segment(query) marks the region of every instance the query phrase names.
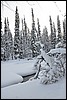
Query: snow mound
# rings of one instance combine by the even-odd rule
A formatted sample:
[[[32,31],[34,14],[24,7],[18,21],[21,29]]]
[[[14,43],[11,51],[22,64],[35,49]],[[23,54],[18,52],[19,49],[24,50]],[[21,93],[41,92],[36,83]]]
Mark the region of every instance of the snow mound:
[[[16,60],[11,60],[4,62],[2,60],[1,65],[1,87],[5,87],[11,85],[22,82],[23,80],[23,78],[21,77],[25,76],[35,73],[35,71],[33,69],[34,64],[36,60],[36,58],[32,60],[23,59],[19,60],[18,59]]]
[[[7,71],[5,72],[3,71],[3,73],[1,73],[1,88],[6,87],[6,86],[13,85],[13,84],[16,84],[19,83],[23,81],[23,78],[20,76],[14,73],[10,72]],[[5,74],[6,73],[6,74]]]

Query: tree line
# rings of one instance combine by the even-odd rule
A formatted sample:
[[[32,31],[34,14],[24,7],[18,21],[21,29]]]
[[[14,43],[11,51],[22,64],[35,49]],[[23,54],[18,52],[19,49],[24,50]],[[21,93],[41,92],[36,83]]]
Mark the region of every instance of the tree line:
[[[22,29],[20,32],[19,27],[19,22],[20,24],[19,19],[20,19],[19,16],[18,9],[16,5],[15,18],[15,32],[14,39],[13,39],[11,31],[9,27],[9,22],[8,18],[5,18],[4,23],[4,32],[3,34],[2,27],[2,20],[1,23],[1,60],[2,60],[6,61],[4,60],[17,59],[31,58],[35,57],[41,53],[40,51],[41,47],[40,43],[44,44],[43,45],[43,49],[44,49],[46,53],[50,51],[50,49],[55,49],[56,44],[60,42],[63,42],[65,45],[66,41],[66,19],[64,19],[63,24],[63,35],[62,37],[61,30],[61,26],[59,16],[58,14],[57,18],[57,28],[58,34],[56,37],[56,31],[55,24],[56,23],[52,22],[52,19],[50,15],[49,18],[51,32],[49,36],[48,35],[48,31],[46,26],[44,27],[43,32],[41,32],[40,27],[39,18],[37,18],[37,27],[38,25],[37,30],[35,26],[35,21],[34,17],[33,8],[31,8],[32,18],[32,27],[31,32],[29,29],[26,22],[25,15],[23,20],[22,18]]]

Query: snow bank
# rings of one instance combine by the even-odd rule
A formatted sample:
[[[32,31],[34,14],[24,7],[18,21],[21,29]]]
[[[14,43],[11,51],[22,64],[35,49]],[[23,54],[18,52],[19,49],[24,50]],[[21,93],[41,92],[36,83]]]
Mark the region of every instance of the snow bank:
[[[34,69],[33,71],[33,66],[36,60],[28,60],[24,59],[26,60],[22,60],[18,61],[20,60],[14,61],[16,60],[11,61],[1,62],[1,87],[3,87],[17,83],[24,81],[22,80],[24,79],[20,76],[25,76],[35,73]]]
[[[14,73],[6,71],[3,71],[1,74],[1,88],[11,85],[19,83],[23,81],[23,78],[20,76]]]
[[[11,71],[19,75],[24,76],[25,76],[35,73],[34,69],[33,71],[33,66],[34,64],[29,62],[28,63],[16,64],[14,68],[12,67],[10,67]]]
[[[57,83],[46,85],[40,84],[40,80],[37,79],[32,81],[28,81],[23,83],[21,83],[11,86],[6,87],[1,89],[1,99],[66,99],[66,81],[65,77],[63,78],[61,78],[63,79],[57,82]]]

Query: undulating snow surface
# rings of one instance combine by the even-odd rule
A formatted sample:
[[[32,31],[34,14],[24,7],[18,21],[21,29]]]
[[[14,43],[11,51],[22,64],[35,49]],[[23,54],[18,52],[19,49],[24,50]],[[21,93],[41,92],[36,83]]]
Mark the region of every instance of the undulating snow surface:
[[[57,83],[46,85],[40,84],[40,80],[38,79],[32,80],[34,81],[29,81],[22,83],[21,83],[14,85],[6,87],[1,89],[1,99],[65,99],[66,97],[66,81],[65,77],[63,78],[59,81]]]
[[[40,79],[36,79],[30,80],[26,82],[22,83],[19,82],[24,79],[20,77],[23,76],[29,75],[35,73],[34,66],[37,59],[35,58],[31,60],[24,59],[22,60],[15,60],[11,61],[1,62],[1,87],[4,87],[2,88],[1,89],[1,99],[66,99],[66,78],[65,76],[63,77],[58,81],[56,83],[50,84],[44,85],[46,84],[41,84],[41,80]],[[45,61],[51,65],[49,66],[51,66],[53,62],[53,58],[50,60],[51,57],[50,57],[45,53],[42,51],[41,50],[41,55],[38,56],[38,58],[42,56],[44,56],[44,59],[47,60]],[[44,64],[42,61],[42,65],[44,66]],[[64,53],[64,50],[61,51]],[[6,85],[8,84],[9,86]],[[15,84],[16,83],[18,84]]]
[[[23,81],[23,78],[20,76],[14,73],[6,71],[7,70],[3,70],[1,74],[1,85],[2,89],[3,87],[11,85],[16,84]]]
[[[1,62],[1,87],[3,87],[17,83],[24,81],[22,80],[24,79],[20,76],[24,76],[29,75],[35,73],[35,71],[33,69],[34,64],[36,60],[36,58],[33,60],[28,60],[24,59],[19,61],[19,60],[14,61],[16,60],[12,61]]]

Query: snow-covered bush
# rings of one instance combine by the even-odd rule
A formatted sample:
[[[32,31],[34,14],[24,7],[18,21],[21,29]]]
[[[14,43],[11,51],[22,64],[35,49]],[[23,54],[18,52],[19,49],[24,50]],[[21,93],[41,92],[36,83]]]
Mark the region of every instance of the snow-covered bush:
[[[62,77],[64,76],[66,72],[65,73],[66,69],[66,53],[64,53],[60,54],[57,58],[53,58],[51,61],[50,55],[49,57],[44,51],[43,54],[38,57],[35,66],[34,64],[34,69],[37,70],[36,75],[35,73],[34,79],[38,79],[36,78],[40,79],[42,84],[49,84],[53,83],[57,81]]]
[[[49,55],[51,57],[55,57],[56,58],[61,54],[66,53],[66,49],[64,48],[55,48],[57,49],[52,49],[46,54]]]

